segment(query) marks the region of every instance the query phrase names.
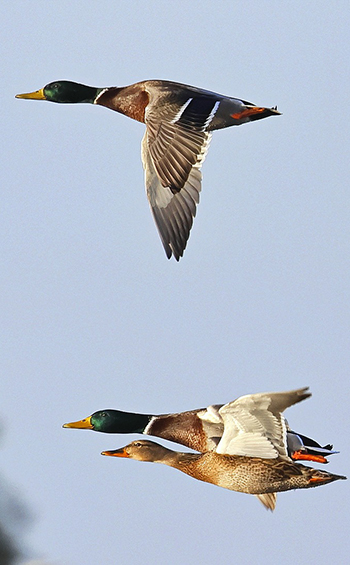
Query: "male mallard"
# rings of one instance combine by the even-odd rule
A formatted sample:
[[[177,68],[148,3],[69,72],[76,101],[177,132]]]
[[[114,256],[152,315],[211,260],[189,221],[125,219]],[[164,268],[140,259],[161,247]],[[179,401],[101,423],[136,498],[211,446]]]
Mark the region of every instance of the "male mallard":
[[[120,449],[102,452],[103,455],[132,458],[143,461],[156,462],[171,466],[199,480],[217,485],[227,489],[256,495],[266,507],[271,510],[275,508],[277,492],[319,486],[345,477],[318,470],[294,463],[288,455],[285,420],[282,413],[286,408],[310,396],[305,388],[292,391],[279,393],[263,393],[244,396],[220,408],[219,412],[223,421],[224,431],[215,451],[209,451],[202,453],[182,453],[173,451],[148,440],[135,441]]]
[[[219,129],[280,114],[276,108],[258,107],[246,101],[221,95],[213,92],[182,84],[163,80],[148,80],[124,87],[96,88],[68,81],[56,81],[35,92],[16,95],[17,98],[44,100],[60,103],[90,103],[104,106],[146,124],[146,132],[143,139],[141,153],[145,176],[146,190],[152,213],[168,259],[173,253],[177,261],[183,255],[195,215],[201,188],[201,174],[200,169],[206,155],[213,130]]]
[[[224,421],[221,414],[221,410],[228,406],[240,406],[242,398],[248,398],[244,396],[226,405],[213,405],[203,409],[197,409],[180,413],[156,415],[131,413],[112,409],[97,411],[90,416],[80,421],[63,424],[65,428],[89,429],[100,432],[109,433],[140,433],[154,436],[179,443],[197,451],[203,452],[216,450],[224,431]],[[288,453],[293,460],[309,460],[321,463],[327,463],[326,457],[336,452],[332,450],[332,445],[328,444],[323,447],[312,439],[292,431],[286,422],[286,433]],[[311,395],[303,389],[305,398]],[[258,395],[250,395],[249,398],[254,398]]]

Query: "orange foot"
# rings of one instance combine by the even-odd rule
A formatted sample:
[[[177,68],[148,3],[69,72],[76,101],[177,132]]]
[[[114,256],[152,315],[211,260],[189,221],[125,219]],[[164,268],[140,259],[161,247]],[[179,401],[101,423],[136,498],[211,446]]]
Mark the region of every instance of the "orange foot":
[[[324,457],[320,455],[313,455],[306,452],[300,451],[294,451],[292,454],[292,459],[296,461],[299,460],[303,460],[312,461],[320,463],[328,463],[327,459]]]
[[[330,477],[326,475],[324,476],[313,476],[313,477],[309,479],[309,483],[322,483],[326,481],[330,478]]]

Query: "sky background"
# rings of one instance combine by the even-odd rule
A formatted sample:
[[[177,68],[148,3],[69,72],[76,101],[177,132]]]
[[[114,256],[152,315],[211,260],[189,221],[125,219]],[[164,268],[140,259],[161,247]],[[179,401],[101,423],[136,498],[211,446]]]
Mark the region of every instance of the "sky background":
[[[1,367],[2,382],[0,404],[1,444],[0,477],[4,487],[29,511],[26,522],[2,515],[24,552],[23,564],[34,559],[50,565],[138,564],[229,563],[346,563],[349,555],[349,481],[279,495],[275,513],[268,513],[255,498],[196,481],[168,467],[99,456],[102,450],[119,448],[135,438],[64,429],[60,426],[104,408],[151,413],[175,412],[233,400],[243,394],[311,386],[312,398],[290,409],[286,414],[293,428],[321,442],[331,442],[342,453],[332,456],[327,471],[349,474],[350,272],[349,167],[349,2],[197,1],[20,2],[15,0],[0,7],[2,79],[1,90],[2,117],[0,257]],[[178,81],[268,106],[277,106],[284,115],[215,132],[204,167],[201,200],[185,254],[179,263],[166,258],[145,198],[140,152],[144,125],[100,107],[16,100],[14,94],[33,91],[54,80],[65,79],[96,86],[120,86],[155,78]]]

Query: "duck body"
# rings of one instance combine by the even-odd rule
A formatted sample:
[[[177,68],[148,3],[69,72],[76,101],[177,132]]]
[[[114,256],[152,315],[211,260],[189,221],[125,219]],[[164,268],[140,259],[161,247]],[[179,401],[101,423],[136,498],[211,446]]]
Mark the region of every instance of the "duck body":
[[[215,451],[223,435],[224,429],[224,422],[220,411],[225,405],[216,404],[206,408],[196,409],[179,413],[155,415],[133,413],[110,409],[98,411],[80,421],[63,424],[68,428],[88,429],[105,433],[125,433],[130,434],[139,433],[160,438],[180,444],[199,452]],[[322,463],[327,463],[327,457],[335,452],[330,444],[323,446],[306,436],[293,432],[287,425],[286,432],[288,455],[294,460],[307,460]],[[235,401],[239,406],[240,398]]]
[[[45,100],[60,103],[89,103],[106,107],[145,124],[147,129],[142,142],[141,154],[145,175],[146,192],[153,216],[167,256],[179,260],[186,247],[198,203],[202,177],[200,170],[208,149],[212,131],[280,114],[276,108],[268,108],[257,106],[246,101],[176,82],[161,80],[147,80],[123,87],[110,87],[102,88],[92,87],[69,81],[56,81],[35,92],[17,95],[18,98]]]
[[[103,455],[132,458],[137,460],[161,463],[175,468],[199,480],[211,483],[229,489],[256,495],[266,508],[273,510],[276,504],[277,492],[300,488],[309,488],[337,480],[345,477],[306,467],[293,462],[293,453],[289,447],[289,434],[294,448],[303,449],[307,458],[308,452],[301,438],[308,439],[289,430],[287,422],[283,415],[285,409],[311,396],[307,387],[290,391],[282,392],[259,393],[243,396],[234,401],[224,405],[214,405],[202,410],[196,410],[182,413],[156,416],[109,410],[96,412],[91,416],[82,420],[63,425],[64,427],[92,429],[109,433],[132,433],[137,432],[183,443],[191,448],[201,450],[201,453],[184,453],[173,451],[148,440],[135,441],[120,449],[102,452]],[[316,461],[327,462],[323,454],[321,458],[317,455]],[[317,452],[317,443],[311,440],[313,449]],[[313,460],[312,453],[309,458]]]
[[[162,80],[145,80],[126,87],[110,87],[97,89],[98,93],[94,100],[94,104],[101,105],[118,112],[143,123],[147,123],[148,118],[152,112],[158,115],[159,121],[166,120],[196,130],[211,131],[245,123],[273,115],[280,115],[275,108],[256,107],[253,103],[236,98],[226,96],[210,91],[177,82]]]
[[[200,454],[175,452],[147,439],[133,442],[122,448],[115,450],[102,452],[103,455],[129,458],[141,461],[155,462],[168,465],[198,480],[214,484],[226,489],[244,493],[258,495],[273,494],[294,489],[311,488],[332,482],[346,477],[318,470],[288,461],[281,458],[271,459],[220,454],[216,452],[208,452]]]

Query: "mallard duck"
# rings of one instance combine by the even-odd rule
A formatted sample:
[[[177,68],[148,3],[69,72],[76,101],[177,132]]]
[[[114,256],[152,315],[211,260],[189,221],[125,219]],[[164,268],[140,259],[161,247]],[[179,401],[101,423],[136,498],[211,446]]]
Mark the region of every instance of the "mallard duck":
[[[282,393],[263,393],[244,396],[220,408],[219,412],[223,421],[224,431],[215,451],[209,451],[202,453],[182,453],[173,451],[148,440],[135,441],[120,449],[103,451],[102,455],[128,458],[165,464],[175,468],[197,479],[231,490],[256,495],[268,509],[273,510],[276,503],[276,493],[293,489],[310,488],[338,480],[346,477],[311,468],[293,462],[288,453],[286,435],[286,425],[282,412],[288,407],[310,396],[304,388]]]
[[[154,436],[179,443],[199,452],[215,450],[222,437],[224,429],[224,422],[220,411],[227,406],[240,406],[241,400],[247,397],[242,397],[226,405],[214,405],[204,408],[179,413],[156,415],[131,413],[112,409],[97,411],[90,416],[79,421],[63,424],[65,428],[89,429],[100,432],[109,433],[140,433]],[[286,423],[288,455],[294,460],[309,460],[321,463],[327,463],[326,457],[334,453],[330,444],[322,446],[310,438],[292,431]],[[305,399],[311,394],[302,388]]]
[[[191,86],[164,80],[147,80],[124,87],[96,88],[68,81],[56,81],[35,92],[16,95],[17,98],[44,100],[60,103],[90,103],[104,106],[146,124],[146,132],[143,139],[141,155],[144,169],[146,190],[152,213],[168,259],[173,255],[178,261],[184,252],[195,215],[201,189],[201,174],[200,170],[208,149],[212,131],[280,114],[276,108],[260,107],[243,100],[222,95]]]
[[[213,484],[231,490],[256,495],[266,508],[273,511],[276,505],[276,493],[295,489],[310,488],[323,485],[346,477],[311,468],[304,465],[281,459],[269,459],[256,456],[250,457],[226,454],[219,454],[213,451],[202,453],[188,453],[176,452],[149,440],[137,440],[122,448],[114,450],[104,451],[100,454],[108,456],[124,457],[142,461],[161,463],[175,468],[199,480]]]

